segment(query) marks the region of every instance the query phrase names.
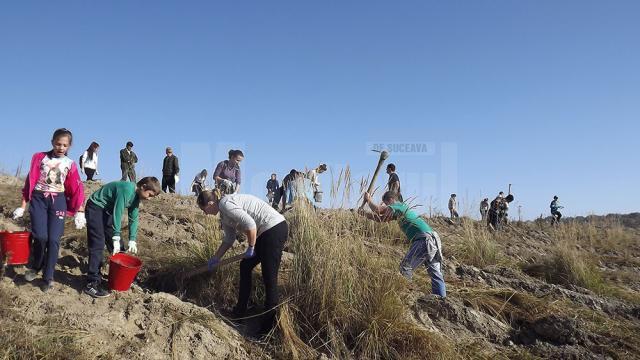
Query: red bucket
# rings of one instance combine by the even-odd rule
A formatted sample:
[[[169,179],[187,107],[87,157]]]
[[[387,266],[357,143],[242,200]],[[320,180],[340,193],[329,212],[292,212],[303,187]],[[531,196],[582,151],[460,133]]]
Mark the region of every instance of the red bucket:
[[[142,265],[142,261],[137,257],[124,253],[118,253],[110,258],[109,274],[108,283],[110,289],[118,291],[127,291],[130,287],[138,273]]]
[[[0,257],[7,255],[7,265],[23,265],[28,263],[30,251],[30,237],[31,233],[26,231],[16,232],[10,232],[2,231],[0,234]]]

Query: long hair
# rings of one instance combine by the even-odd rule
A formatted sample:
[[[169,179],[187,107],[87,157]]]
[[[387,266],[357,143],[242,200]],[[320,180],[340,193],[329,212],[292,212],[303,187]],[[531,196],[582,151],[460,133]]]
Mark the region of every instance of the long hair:
[[[99,148],[99,144],[95,142],[92,142],[88,148],[87,151],[87,156],[88,160],[93,160],[93,158],[95,151]]]

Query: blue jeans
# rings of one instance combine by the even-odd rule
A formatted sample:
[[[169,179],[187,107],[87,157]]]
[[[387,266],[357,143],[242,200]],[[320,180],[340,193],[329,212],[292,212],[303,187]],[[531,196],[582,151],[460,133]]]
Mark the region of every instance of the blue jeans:
[[[33,191],[29,205],[29,209],[31,220],[33,242],[31,246],[31,255],[28,267],[33,270],[43,272],[43,279],[47,281],[52,281],[59,253],[60,239],[64,231],[64,225],[67,207],[64,193],[46,194],[39,191]]]
[[[292,180],[292,182],[289,185],[286,191],[287,191],[287,204],[292,204],[294,200],[295,194],[294,189],[295,185]]]
[[[431,278],[432,293],[441,296],[442,298],[446,297],[446,287],[443,275],[441,269],[442,256],[439,242],[433,234],[426,237],[418,238],[412,242],[409,250],[400,264],[400,271],[402,275],[408,279],[412,278],[414,270],[424,263]]]

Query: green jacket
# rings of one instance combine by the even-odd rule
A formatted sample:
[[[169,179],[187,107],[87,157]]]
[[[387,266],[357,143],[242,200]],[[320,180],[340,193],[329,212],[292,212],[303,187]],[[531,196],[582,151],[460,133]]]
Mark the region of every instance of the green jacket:
[[[140,199],[136,191],[136,183],[125,181],[115,181],[107,184],[92,194],[89,200],[101,208],[112,213],[113,219],[113,236],[121,236],[121,230],[122,216],[126,207],[128,209],[129,231],[129,241],[135,241],[137,237],[139,207]]]
[[[410,209],[408,205],[398,201],[388,206],[392,210],[394,219],[398,220],[399,223],[402,230],[405,234],[410,242],[420,238],[426,237],[428,234],[432,234],[433,230],[422,217],[420,217],[417,213]]]

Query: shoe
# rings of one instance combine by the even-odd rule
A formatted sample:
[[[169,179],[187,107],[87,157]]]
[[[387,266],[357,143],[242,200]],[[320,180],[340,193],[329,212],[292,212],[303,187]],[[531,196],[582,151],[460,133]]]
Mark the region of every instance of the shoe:
[[[53,289],[53,281],[45,281],[45,283],[41,285],[41,291],[45,293]]]
[[[94,298],[104,298],[110,296],[110,292],[109,292],[105,290],[100,287],[98,282],[92,282],[87,284],[83,290],[84,293]]]
[[[27,270],[25,273],[24,277],[26,281],[31,282],[37,277],[38,272],[34,270],[30,269],[27,269]]]

